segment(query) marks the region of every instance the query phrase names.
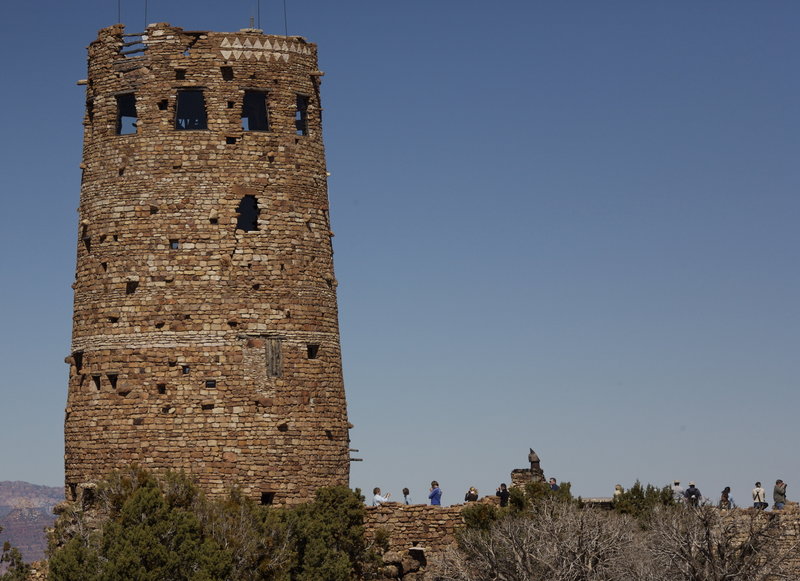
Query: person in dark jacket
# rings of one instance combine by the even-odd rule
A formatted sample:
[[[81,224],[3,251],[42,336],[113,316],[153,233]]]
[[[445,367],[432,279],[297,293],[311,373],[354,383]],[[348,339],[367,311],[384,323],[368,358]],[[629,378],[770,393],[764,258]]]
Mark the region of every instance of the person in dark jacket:
[[[508,505],[510,494],[505,483],[501,483],[500,487],[497,489],[496,494],[500,499],[500,506],[503,507],[509,506]]]
[[[476,488],[471,486],[465,495],[465,499],[464,497],[465,502],[473,502],[478,500],[478,492]]]
[[[700,503],[702,499],[702,496],[698,488],[696,486],[694,481],[690,481],[687,489],[685,490],[684,495],[688,506],[697,507]]]

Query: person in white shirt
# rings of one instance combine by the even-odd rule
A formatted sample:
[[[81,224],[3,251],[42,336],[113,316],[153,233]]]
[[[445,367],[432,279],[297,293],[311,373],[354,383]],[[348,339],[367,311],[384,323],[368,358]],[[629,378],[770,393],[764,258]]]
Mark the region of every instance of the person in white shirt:
[[[766,493],[760,482],[756,482],[755,487],[752,492],[753,504],[754,508],[762,510],[766,509],[768,507],[768,503],[765,501]]]
[[[379,506],[383,503],[388,502],[391,495],[391,493],[388,493],[384,496],[381,495],[381,488],[377,487],[373,489],[374,498],[373,496],[373,506]]]

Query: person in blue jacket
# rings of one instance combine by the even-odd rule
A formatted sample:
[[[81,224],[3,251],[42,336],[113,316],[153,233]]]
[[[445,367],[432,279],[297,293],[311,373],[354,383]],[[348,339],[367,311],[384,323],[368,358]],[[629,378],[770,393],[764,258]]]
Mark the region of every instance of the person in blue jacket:
[[[437,481],[431,481],[431,488],[428,497],[431,501],[431,505],[441,505],[441,500],[442,492]]]

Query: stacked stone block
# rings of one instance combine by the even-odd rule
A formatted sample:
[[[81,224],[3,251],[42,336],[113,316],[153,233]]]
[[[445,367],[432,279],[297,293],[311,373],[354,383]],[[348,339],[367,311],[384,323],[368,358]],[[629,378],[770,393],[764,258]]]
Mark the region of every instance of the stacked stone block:
[[[321,117],[316,46],[298,37],[271,36],[251,28],[233,33],[187,31],[162,23],[149,26],[143,35],[126,35],[122,24],[106,28],[90,46],[78,235],[70,380],[65,420],[67,497],[74,499],[80,485],[98,480],[114,468],[134,462],[156,469],[183,469],[195,475],[205,492],[217,496],[234,484],[264,503],[290,504],[310,499],[316,487],[349,483],[349,437],[342,374]],[[187,92],[201,93],[207,128],[179,125],[177,107]],[[265,126],[246,122],[246,93],[265,99]],[[123,123],[134,126],[127,135]]]

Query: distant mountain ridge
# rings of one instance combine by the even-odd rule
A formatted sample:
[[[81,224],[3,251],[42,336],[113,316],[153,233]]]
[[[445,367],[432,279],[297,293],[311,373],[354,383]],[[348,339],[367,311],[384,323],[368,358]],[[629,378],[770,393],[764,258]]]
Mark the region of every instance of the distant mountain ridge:
[[[0,534],[0,545],[7,540],[22,552],[25,561],[30,562],[40,560],[44,557],[46,542],[45,528],[52,526],[55,518],[51,511],[55,505],[64,500],[64,488],[39,485],[21,481],[0,481],[0,526],[4,530]]]

